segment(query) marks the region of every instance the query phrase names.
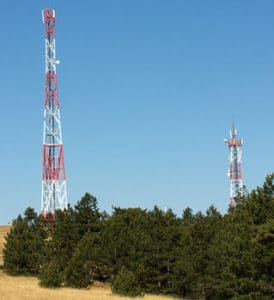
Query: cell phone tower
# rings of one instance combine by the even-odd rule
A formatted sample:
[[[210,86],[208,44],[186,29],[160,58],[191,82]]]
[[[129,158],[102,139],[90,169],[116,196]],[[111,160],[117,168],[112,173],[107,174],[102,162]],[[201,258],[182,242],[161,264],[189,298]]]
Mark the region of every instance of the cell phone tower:
[[[56,66],[60,62],[56,59],[55,42],[55,36],[56,14],[54,9],[42,9],[42,20],[45,25],[45,87],[44,110],[43,143],[42,176],[42,193],[41,214],[45,217],[54,215],[55,210],[59,209],[63,210],[67,208],[67,201],[66,178],[64,160],[64,155],[61,130],[60,103],[58,97],[58,89],[56,73]]]
[[[231,130],[230,131],[230,138],[224,140],[227,144],[229,148],[229,166],[228,175],[230,179],[230,207],[234,207],[236,205],[235,198],[242,194],[243,183],[242,180],[242,151],[243,139],[241,139],[237,138],[237,131],[233,123]]]

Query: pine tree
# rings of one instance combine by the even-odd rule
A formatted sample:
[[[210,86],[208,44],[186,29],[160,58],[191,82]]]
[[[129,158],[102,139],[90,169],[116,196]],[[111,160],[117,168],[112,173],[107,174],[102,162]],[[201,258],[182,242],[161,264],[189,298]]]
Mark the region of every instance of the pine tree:
[[[104,237],[102,231],[97,233],[87,233],[81,240],[75,249],[74,253],[65,271],[66,285],[79,288],[82,287],[86,287],[90,284],[95,280],[99,280],[104,281],[110,279],[112,271],[110,262],[110,258],[109,253],[107,247],[109,246],[104,242]]]
[[[141,289],[134,273],[131,271],[123,267],[116,277],[114,282],[112,286],[112,292],[118,294],[125,296],[129,296],[133,297],[141,295]]]
[[[99,229],[99,223],[101,216],[100,212],[99,211],[97,199],[88,193],[87,192],[75,206],[75,212],[76,222],[78,223],[80,236],[81,235],[82,237],[87,232],[97,232]]]
[[[44,235],[39,223],[40,221],[37,215],[33,209],[29,208],[25,211],[25,216],[23,219],[20,214],[17,219],[13,222],[11,230],[6,237],[6,242],[4,250],[4,269],[7,273],[15,275],[20,274],[26,274],[37,275],[40,267],[41,257],[42,250],[44,245]]]
[[[79,241],[79,237],[78,228],[75,220],[75,216],[73,211],[70,207],[64,211],[59,210],[55,212],[54,227],[53,231],[50,238],[46,241],[46,245],[43,254],[42,264],[39,276],[41,286],[55,287],[64,284],[65,280],[65,269],[73,254],[76,246]],[[55,279],[52,281],[47,277],[53,275]]]
[[[57,288],[62,286],[63,282],[63,276],[62,272],[60,272],[58,260],[59,259],[53,258],[46,264],[44,264],[42,270],[39,275],[39,285],[43,287]]]

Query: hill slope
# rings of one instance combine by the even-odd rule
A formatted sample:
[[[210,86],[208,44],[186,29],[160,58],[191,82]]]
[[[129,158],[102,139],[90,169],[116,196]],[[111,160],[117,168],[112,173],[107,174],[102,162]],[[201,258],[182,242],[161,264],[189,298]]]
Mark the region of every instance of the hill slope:
[[[109,300],[107,299],[116,300],[123,300],[132,299],[127,297],[121,297],[111,294],[110,286],[103,284],[97,283],[89,289],[82,290],[66,288],[58,289],[47,289],[39,287],[38,283],[38,279],[34,277],[14,276],[9,276],[4,273],[0,270],[0,299],[3,300],[46,300],[50,299],[61,300],[67,300],[82,299],[80,300],[92,299]],[[5,240],[4,238],[10,230],[11,226],[0,226],[0,267],[3,263],[3,249]],[[153,300],[169,300],[173,298],[162,296],[146,295],[143,297],[134,299]]]
[[[11,226],[0,226],[0,267],[3,263],[3,249],[5,240],[4,238],[10,230]]]
[[[46,300],[50,299],[59,300],[73,300],[77,299],[86,300],[90,299],[111,300],[128,300],[133,298],[124,297],[120,297],[116,295],[112,295],[110,288],[108,285],[97,283],[89,289],[84,289],[82,290],[66,288],[56,289],[48,289],[42,288],[38,286],[38,279],[34,277],[29,277],[17,276],[15,277],[9,276],[0,271],[0,300]],[[152,300],[170,300],[173,298],[162,296],[146,295],[143,297],[138,297],[133,299]]]

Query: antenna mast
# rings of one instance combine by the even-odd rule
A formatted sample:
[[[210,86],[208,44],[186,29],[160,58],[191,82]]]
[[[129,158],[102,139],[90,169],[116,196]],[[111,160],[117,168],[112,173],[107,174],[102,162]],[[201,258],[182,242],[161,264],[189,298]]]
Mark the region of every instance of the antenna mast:
[[[236,205],[235,200],[236,197],[242,194],[242,189],[243,185],[242,178],[242,151],[243,139],[241,139],[237,138],[237,131],[233,123],[231,130],[230,131],[230,138],[224,140],[226,144],[227,143],[229,150],[229,166],[228,175],[230,179],[230,207],[232,207]]]
[[[55,26],[56,22],[55,17],[55,10],[51,9],[44,9],[42,12],[42,19],[45,26],[45,87],[44,110],[43,143],[42,179],[42,191],[41,214],[45,217],[54,215],[55,210],[59,209],[63,210],[67,208],[66,173],[65,175],[64,157],[61,128],[60,105],[58,97],[58,89],[56,73],[56,66],[60,62],[56,59],[55,48]]]

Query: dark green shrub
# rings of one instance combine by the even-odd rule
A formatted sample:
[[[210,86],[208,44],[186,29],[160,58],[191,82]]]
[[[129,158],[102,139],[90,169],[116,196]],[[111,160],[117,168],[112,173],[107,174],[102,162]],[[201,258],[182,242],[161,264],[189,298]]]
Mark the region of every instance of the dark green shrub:
[[[62,283],[61,273],[57,270],[56,266],[56,262],[53,261],[48,264],[49,265],[44,265],[40,274],[39,275],[40,283],[39,281],[40,286],[44,287],[48,287],[53,288],[61,287]]]
[[[142,291],[134,273],[131,271],[123,267],[120,271],[116,277],[112,286],[112,292],[118,294],[126,296],[130,296],[133,297],[141,295]]]
[[[25,213],[25,219],[20,214],[13,222],[12,228],[5,238],[6,243],[3,252],[3,268],[5,272],[11,275],[19,275],[23,274],[28,275],[37,275],[38,273],[41,259],[40,255],[42,251],[44,244],[44,233],[41,229],[39,220],[36,216],[34,209],[28,208]]]
[[[78,288],[84,288],[88,287],[91,283],[92,282],[92,278],[89,266],[86,261],[85,257],[82,257],[82,253],[80,252],[78,248],[76,248],[76,250],[72,258],[69,262],[68,265],[65,270],[65,285],[69,287]]]

